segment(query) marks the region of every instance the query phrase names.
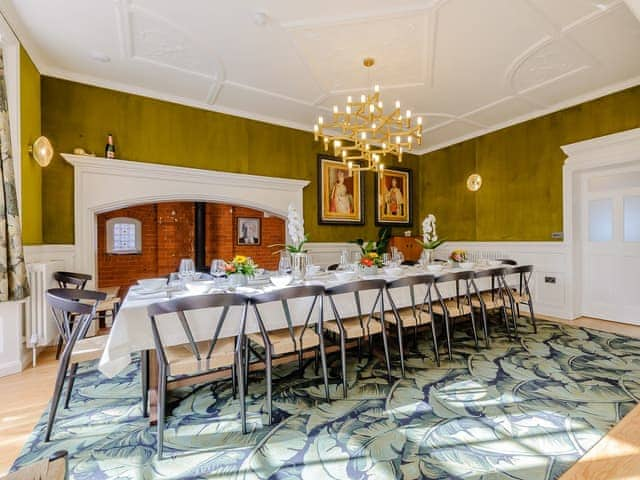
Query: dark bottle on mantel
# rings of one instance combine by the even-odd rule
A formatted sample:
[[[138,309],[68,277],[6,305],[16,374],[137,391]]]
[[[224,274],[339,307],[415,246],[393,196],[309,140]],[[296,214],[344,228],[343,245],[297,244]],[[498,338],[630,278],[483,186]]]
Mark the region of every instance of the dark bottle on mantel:
[[[105,157],[110,159],[114,159],[115,157],[115,147],[112,134],[109,133],[108,136],[107,143],[105,147]]]

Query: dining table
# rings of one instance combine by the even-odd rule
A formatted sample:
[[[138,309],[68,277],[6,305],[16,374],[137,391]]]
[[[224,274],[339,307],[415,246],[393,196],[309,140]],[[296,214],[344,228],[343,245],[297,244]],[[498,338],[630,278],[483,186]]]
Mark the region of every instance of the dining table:
[[[186,289],[164,288],[159,291],[145,291],[134,285],[129,291],[121,305],[111,328],[98,368],[104,375],[111,378],[124,371],[130,364],[134,353],[153,350],[155,346],[147,309],[150,304],[195,294]],[[210,340],[220,315],[215,309],[189,311],[187,316],[195,341]],[[419,266],[403,266],[399,269],[380,269],[377,275],[358,275],[353,281],[368,279],[384,279],[389,282],[404,276],[428,274],[438,277],[447,273],[465,271],[458,267],[447,265],[439,272],[430,272]],[[271,284],[269,272],[262,276],[250,281],[247,287],[225,288],[213,287],[210,293],[232,291],[244,294],[249,297],[280,288]],[[260,313],[268,331],[288,327],[286,317],[279,301],[261,306]],[[176,328],[176,322],[163,320],[164,315],[157,318],[159,332],[164,345],[170,346],[188,343],[184,329]],[[231,307],[219,332],[219,338],[232,337],[240,334],[242,307]],[[303,324],[312,301],[311,297],[291,300],[289,305],[293,327]],[[345,318],[357,315],[357,306],[352,293],[334,296],[334,301],[341,317]],[[296,284],[319,285],[329,288],[343,283],[331,272],[321,272]],[[393,301],[398,308],[412,306],[411,293],[408,287],[392,290]],[[376,291],[365,291],[360,294],[362,313],[369,314],[375,299]],[[250,310],[244,327],[246,334],[260,331],[255,316]],[[453,297],[457,289],[455,282],[441,284],[439,290],[443,297]],[[416,302],[427,294],[424,286],[416,286],[414,291]],[[334,320],[334,314],[325,301],[324,320]],[[478,288],[489,288],[491,280],[487,277],[479,280]],[[471,270],[480,271],[504,266],[475,265]],[[383,300],[385,310],[392,310],[386,291]],[[438,298],[432,293],[432,297],[435,302]]]

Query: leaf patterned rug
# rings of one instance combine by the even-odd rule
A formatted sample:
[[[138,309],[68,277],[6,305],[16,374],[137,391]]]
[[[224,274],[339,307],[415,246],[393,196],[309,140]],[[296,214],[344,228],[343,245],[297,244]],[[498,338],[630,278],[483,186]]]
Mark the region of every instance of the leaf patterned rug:
[[[43,443],[46,414],[42,417],[14,465],[14,469],[64,448],[70,452],[70,479],[232,478],[237,479],[418,479],[557,479],[640,400],[640,340],[540,321],[537,334],[521,319],[520,339],[511,342],[498,327],[492,327],[492,348],[476,351],[467,331],[456,332],[454,361],[444,358],[440,369],[433,362],[430,341],[419,342],[407,361],[407,376],[402,380],[395,362],[395,382],[388,384],[382,359],[349,357],[349,399],[343,401],[341,388],[332,383],[332,403],[324,403],[321,385],[310,364],[301,378],[293,367],[279,367],[274,387],[274,425],[263,425],[264,383],[259,375],[251,379],[249,407],[250,434],[241,434],[237,401],[232,398],[230,381],[177,390],[171,397],[172,411],[167,423],[165,460],[155,459],[155,432],[141,416],[137,363],[115,379],[107,379],[89,367],[77,381],[69,410],[60,410],[50,444]],[[337,378],[339,360],[330,356],[331,374]]]

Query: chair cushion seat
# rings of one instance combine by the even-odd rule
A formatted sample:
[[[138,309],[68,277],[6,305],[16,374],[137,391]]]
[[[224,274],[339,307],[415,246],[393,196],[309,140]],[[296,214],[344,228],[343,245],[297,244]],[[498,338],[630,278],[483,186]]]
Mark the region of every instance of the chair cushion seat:
[[[455,299],[448,299],[444,301],[449,317],[457,317],[467,315],[471,313],[471,307],[462,300],[458,303]],[[432,306],[433,312],[440,315],[444,315],[444,311],[440,302],[433,302]]]
[[[504,304],[501,297],[496,291],[492,294],[489,290],[481,293],[482,300],[484,301],[485,307],[487,309],[492,309],[503,308]],[[472,298],[472,303],[473,307],[477,308],[481,308],[481,303],[477,296],[473,295]]]
[[[224,367],[230,367],[234,362],[235,345],[236,339],[232,337],[218,339],[210,358],[206,358],[210,345],[210,341],[203,341],[195,343],[202,359],[199,360],[195,357],[191,348],[190,344],[183,344],[164,348],[169,367],[169,375],[173,376],[182,375],[194,375]]]
[[[516,289],[512,290],[512,295],[516,303],[528,303],[529,301],[529,297],[530,296],[525,293],[521,293],[517,290]]]
[[[409,307],[407,308],[398,309],[398,313],[400,317],[403,327],[410,327],[424,325],[431,323],[432,319],[432,316],[430,312],[421,311],[420,308],[416,308],[416,314],[414,317],[413,309]],[[384,320],[395,325],[396,323],[396,317],[392,311],[387,311],[384,316]]]
[[[316,347],[319,343],[319,338],[313,326],[305,328],[303,327],[293,327],[293,340],[288,328],[268,331],[269,340],[272,345],[272,354],[279,355],[299,351],[304,349]],[[246,336],[252,341],[264,347],[263,339],[261,333],[253,333]],[[300,338],[302,334],[302,342]]]
[[[78,340],[73,348],[70,359],[71,363],[78,363],[86,361],[95,360],[100,358],[104,350],[108,336],[106,335],[102,335],[100,336],[95,336]]]
[[[107,312],[113,312],[118,304],[120,304],[121,300],[119,297],[112,297],[114,298],[109,298],[103,301],[99,302],[96,308],[96,313]]]
[[[367,317],[362,318],[362,322],[364,329],[361,326],[360,321],[357,317],[353,317],[342,320],[346,338],[359,338],[380,333],[382,330],[381,322],[373,318],[369,322]],[[325,329],[339,335],[340,331],[337,322],[335,321],[330,321],[324,322]]]

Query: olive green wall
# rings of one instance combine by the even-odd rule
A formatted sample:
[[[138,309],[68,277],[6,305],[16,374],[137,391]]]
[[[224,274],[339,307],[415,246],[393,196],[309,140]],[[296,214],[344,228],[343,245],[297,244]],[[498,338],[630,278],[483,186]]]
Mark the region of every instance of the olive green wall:
[[[373,174],[365,173],[367,226],[317,226],[317,171],[316,156],[320,150],[311,133],[124,93],[47,77],[42,77],[42,133],[51,139],[56,152],[70,152],[77,146],[102,156],[107,133],[114,133],[118,158],[137,161],[260,175],[305,179],[312,181],[304,192],[304,214],[306,230],[313,241],[343,241],[363,236],[374,239],[377,232],[373,219]],[[57,154],[51,165],[43,173],[43,193],[44,239],[46,243],[73,243],[73,169]],[[415,171],[414,185],[419,186],[418,157],[409,155],[403,164]],[[418,219],[419,209],[416,205],[413,216]]]
[[[20,117],[21,151],[22,214],[23,238],[24,245],[43,244],[42,199],[42,169],[32,158],[27,149],[40,134],[41,128],[41,103],[40,74],[24,49],[20,48],[20,103],[21,113]]]
[[[421,218],[430,213],[437,216],[440,236],[450,240],[479,241],[550,241],[552,232],[562,232],[562,168],[565,156],[560,147],[566,144],[640,127],[640,87],[635,87],[475,138],[422,156],[421,161]],[[484,183],[478,192],[472,193],[466,189],[466,178],[472,173],[480,173]]]

